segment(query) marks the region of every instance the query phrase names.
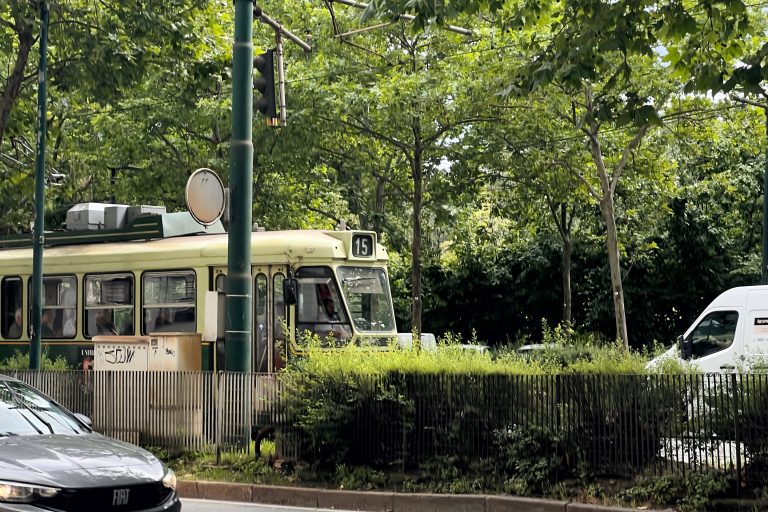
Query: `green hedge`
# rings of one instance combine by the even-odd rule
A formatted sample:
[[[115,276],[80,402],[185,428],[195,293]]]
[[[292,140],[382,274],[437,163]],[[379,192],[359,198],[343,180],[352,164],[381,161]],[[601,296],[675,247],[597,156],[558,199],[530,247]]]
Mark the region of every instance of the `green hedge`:
[[[551,452],[558,473],[630,473],[653,464],[675,418],[683,417],[685,404],[676,388],[664,384],[663,377],[646,374],[647,355],[628,353],[618,346],[581,349],[573,360],[564,362],[558,350],[543,351],[533,358],[510,352],[493,354],[461,349],[458,345],[442,343],[436,352],[409,350],[369,351],[350,346],[328,351],[310,346],[307,356],[293,363],[282,376],[286,387],[285,396],[300,435],[302,459],[316,467],[333,468],[341,464],[409,468],[449,459],[458,467],[467,468],[486,460],[501,472],[508,449],[498,443],[509,432],[531,432],[549,439],[559,448]]]

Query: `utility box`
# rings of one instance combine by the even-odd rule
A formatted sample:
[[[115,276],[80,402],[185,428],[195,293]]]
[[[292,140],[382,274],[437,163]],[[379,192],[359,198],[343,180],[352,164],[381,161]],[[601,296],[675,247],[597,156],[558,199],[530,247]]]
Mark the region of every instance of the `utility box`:
[[[126,225],[130,226],[134,221],[138,217],[144,215],[157,215],[166,213],[166,207],[162,206],[141,205],[139,206],[129,206],[127,210],[125,221]]]
[[[201,369],[201,334],[172,332],[145,336],[94,336],[94,428],[106,435],[137,444],[162,445],[173,451],[182,451],[188,446],[183,443],[203,442],[203,428],[204,378]]]
[[[146,377],[148,364],[149,338],[145,336],[105,336],[93,336],[94,348],[94,371],[93,375],[94,393],[93,426],[96,430],[108,436],[136,444],[142,442],[142,433],[145,428],[147,413],[147,405],[148,383]]]
[[[105,221],[105,208],[112,205],[100,203],[81,203],[73,206],[67,211],[66,220],[66,229],[70,231],[74,230],[78,231],[83,230],[95,230],[104,229]]]
[[[163,333],[149,335],[148,366],[148,371],[201,371],[202,363],[201,335],[197,333]]]
[[[124,229],[128,209],[129,205],[110,205],[105,208],[104,219],[105,229],[110,230]]]
[[[163,333],[149,335],[148,368],[153,381],[149,384],[148,405],[148,427],[142,439],[146,444],[160,444],[176,451],[172,444],[182,439],[203,439],[203,381],[201,371],[202,356],[201,337],[200,333]],[[182,451],[184,447],[180,444],[177,451]]]
[[[149,336],[94,336],[94,371],[148,371]]]

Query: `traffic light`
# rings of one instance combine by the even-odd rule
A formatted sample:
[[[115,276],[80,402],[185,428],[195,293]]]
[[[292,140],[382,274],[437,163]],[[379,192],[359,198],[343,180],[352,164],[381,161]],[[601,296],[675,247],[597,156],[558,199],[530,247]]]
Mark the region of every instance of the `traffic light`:
[[[269,49],[264,53],[256,56],[253,61],[254,69],[257,74],[254,79],[254,88],[260,92],[261,96],[255,100],[255,106],[266,118],[267,125],[273,125],[274,121],[277,117],[277,111],[275,97],[275,87],[273,49]]]

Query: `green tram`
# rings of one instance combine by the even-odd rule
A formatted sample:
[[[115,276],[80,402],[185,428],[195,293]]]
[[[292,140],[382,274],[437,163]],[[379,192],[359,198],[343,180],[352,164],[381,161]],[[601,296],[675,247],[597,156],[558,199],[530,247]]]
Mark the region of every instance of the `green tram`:
[[[194,222],[188,212],[137,216],[126,229],[53,232],[45,235],[42,338],[44,354],[51,358],[62,356],[73,366],[87,368],[93,359],[93,337],[103,335],[140,336],[166,332],[201,334],[202,370],[224,370],[224,316],[228,237],[219,223],[205,227]],[[387,271],[388,254],[373,232],[305,230],[287,231],[256,231],[251,233],[253,296],[253,371],[272,372],[284,365],[287,358],[300,352],[304,332],[370,346],[382,346],[397,334]],[[32,260],[31,235],[0,239],[0,359],[28,350]]]

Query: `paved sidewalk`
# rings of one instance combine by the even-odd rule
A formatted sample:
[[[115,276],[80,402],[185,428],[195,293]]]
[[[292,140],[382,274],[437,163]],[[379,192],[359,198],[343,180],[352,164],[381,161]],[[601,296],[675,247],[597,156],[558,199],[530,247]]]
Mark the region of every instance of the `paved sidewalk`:
[[[372,512],[626,512],[636,510],[647,512],[663,512],[658,510],[611,507],[543,499],[482,495],[456,495],[326,490],[311,488],[238,484],[219,482],[179,480],[178,485],[179,495],[183,498],[218,500],[292,506],[310,508],[353,510]]]

